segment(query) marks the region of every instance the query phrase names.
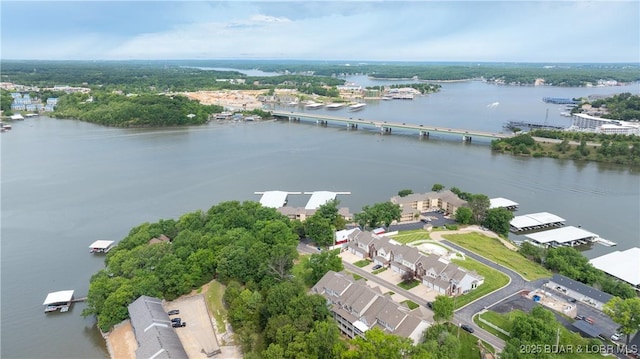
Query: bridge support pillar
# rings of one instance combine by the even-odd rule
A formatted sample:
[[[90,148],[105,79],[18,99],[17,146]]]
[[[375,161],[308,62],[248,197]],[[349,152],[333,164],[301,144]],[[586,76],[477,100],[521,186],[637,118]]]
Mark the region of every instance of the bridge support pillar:
[[[359,126],[355,123],[347,123],[347,128],[350,129],[357,129],[358,127]]]
[[[470,143],[472,141],[472,137],[468,135],[463,135],[462,140],[464,141],[462,142],[466,142]]]
[[[381,133],[386,134],[390,134],[392,130],[391,127],[387,127],[383,126],[381,128]]]
[[[419,137],[422,138],[429,138],[429,132],[421,130],[419,133]]]

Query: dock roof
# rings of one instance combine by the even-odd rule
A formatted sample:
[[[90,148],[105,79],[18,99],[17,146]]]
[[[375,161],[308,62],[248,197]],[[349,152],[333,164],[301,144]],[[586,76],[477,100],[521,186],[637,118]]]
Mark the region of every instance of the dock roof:
[[[565,221],[565,219],[550,213],[546,212],[540,212],[538,213],[528,214],[514,217],[510,223],[511,226],[517,228],[523,228],[540,226],[549,225],[555,223],[560,223]]]
[[[505,198],[497,197],[499,198],[494,198],[490,199],[490,208],[498,208],[502,207],[504,208],[517,207],[519,204],[515,202]]]
[[[553,229],[541,232],[526,235],[526,237],[538,243],[542,244],[551,243],[549,242],[565,243],[580,240],[584,240],[596,238],[598,237],[598,235],[580,228],[571,226],[561,228]]]
[[[43,303],[43,305],[47,305],[57,303],[70,302],[73,298],[74,290],[62,290],[64,291],[60,291],[49,293]]]
[[[599,269],[610,275],[618,278],[635,286],[640,286],[640,261],[637,259],[640,258],[640,248],[634,247],[623,251],[615,251],[596,258],[594,258],[589,261],[594,267]]]
[[[286,203],[287,199],[289,193],[284,191],[265,191],[261,198],[260,202],[264,207],[277,208],[283,207]]]
[[[94,242],[88,247],[91,248],[102,249],[106,249],[111,246],[114,242],[115,241],[103,240],[98,240]]]
[[[305,207],[305,209],[316,209],[330,201],[335,199],[337,194],[336,192],[324,191],[316,191],[311,193],[312,195]]]

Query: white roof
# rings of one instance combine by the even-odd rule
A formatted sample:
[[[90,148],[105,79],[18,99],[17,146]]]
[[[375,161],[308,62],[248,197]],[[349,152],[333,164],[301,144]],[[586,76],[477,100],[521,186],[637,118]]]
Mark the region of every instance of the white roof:
[[[538,226],[560,222],[564,222],[566,220],[551,213],[545,212],[539,212],[515,217],[511,220],[510,225],[517,228],[523,228],[527,227]]]
[[[49,293],[46,298],[43,304],[44,305],[45,305],[64,302],[69,302],[73,299],[74,290],[63,290],[65,291],[60,291]]]
[[[353,326],[357,328],[359,330],[364,333],[365,332],[369,329],[367,325],[363,322],[359,320],[356,320],[353,324]]]
[[[635,247],[624,251],[617,251],[592,259],[589,261],[594,267],[635,286],[640,285],[640,259],[640,248]]]
[[[267,191],[261,196],[260,202],[264,207],[277,208],[283,207],[286,203],[288,192],[282,191]]]
[[[511,200],[499,197],[500,198],[494,198],[490,199],[490,208],[509,207],[514,206],[518,206],[519,204]]]
[[[312,195],[305,207],[305,209],[316,209],[330,201],[336,198],[337,194],[336,192],[324,191],[316,191],[311,193]]]
[[[341,241],[347,239],[349,235],[355,231],[357,229],[355,228],[353,229],[346,229],[338,231],[336,231],[335,236],[336,241]]]
[[[114,242],[115,241],[103,240],[98,240],[94,242],[88,247],[91,248],[102,249],[106,249],[110,247]]]
[[[541,244],[552,242],[562,243],[569,242],[577,240],[593,238],[598,237],[598,235],[588,231],[572,226],[564,227],[526,235],[526,237],[538,243],[543,243]]]

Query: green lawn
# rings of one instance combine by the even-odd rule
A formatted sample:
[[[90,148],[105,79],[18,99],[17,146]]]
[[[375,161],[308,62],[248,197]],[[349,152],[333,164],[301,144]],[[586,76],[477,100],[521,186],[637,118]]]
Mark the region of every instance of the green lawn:
[[[420,284],[420,281],[413,279],[409,281],[402,281],[396,285],[406,290],[409,290],[415,287]]]
[[[553,358],[587,359],[602,358],[602,355],[597,353],[584,353],[586,352],[577,353],[578,348],[584,349],[588,347],[592,347],[589,340],[581,337],[579,334],[571,332],[559,323],[557,324],[559,328],[560,340],[559,342],[562,348],[573,348],[573,352],[557,353]],[[519,310],[515,310],[508,313],[501,314],[491,311],[487,311],[481,315],[484,319],[509,332],[514,318],[518,315],[524,314],[525,313]],[[483,328],[494,334],[498,332],[481,323],[474,318],[473,320]],[[499,337],[503,339],[508,340],[502,333]]]
[[[365,259],[352,263],[356,266],[360,268],[364,267],[370,264],[371,262]]]
[[[382,267],[384,268],[381,268],[377,270],[370,272],[373,274],[378,274],[387,270],[389,268],[385,267]]]
[[[414,302],[410,300],[406,300],[402,302],[400,302],[406,304],[408,308],[412,310],[419,307],[419,305]]]
[[[505,285],[509,282],[509,277],[503,273],[487,266],[471,258],[463,259],[452,259],[452,262],[467,270],[475,270],[480,275],[484,277],[484,283],[472,291],[455,298],[455,309],[459,308]]]
[[[478,347],[478,338],[454,325],[449,325],[449,332],[457,336],[460,342],[460,350],[458,358],[462,359],[475,358],[480,358],[480,350]],[[482,342],[484,347],[489,351],[493,353],[496,351],[492,346],[485,342]]]
[[[226,327],[224,321],[227,316],[227,311],[224,306],[222,298],[226,287],[220,283],[214,280],[209,283],[209,287],[207,291],[205,296],[208,307],[215,319],[216,325],[220,333],[226,333]]]
[[[444,235],[444,238],[469,250],[501,265],[517,272],[528,280],[533,280],[551,277],[552,273],[540,265],[527,259],[518,253],[505,247],[498,239],[488,237],[478,233],[472,232],[472,233]]]
[[[500,332],[480,321],[477,317],[481,317],[484,319],[507,331],[509,330],[504,327],[510,327],[510,323],[504,324],[506,323],[498,324],[502,322],[502,317],[498,320],[495,318],[493,318],[493,314],[498,314],[491,311],[489,311],[474,317],[474,321],[478,326],[494,335],[503,340],[507,341],[510,337]]]
[[[430,239],[429,233],[421,228],[416,230],[403,231],[398,234],[391,237],[391,238],[400,243],[405,244],[420,240],[426,240]]]

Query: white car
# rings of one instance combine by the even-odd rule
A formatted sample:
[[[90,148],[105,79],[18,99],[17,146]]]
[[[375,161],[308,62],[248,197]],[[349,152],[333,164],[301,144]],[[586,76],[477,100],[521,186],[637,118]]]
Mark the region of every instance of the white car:
[[[612,334],[610,338],[614,341],[619,341],[621,338],[621,334],[616,332],[617,333]]]

